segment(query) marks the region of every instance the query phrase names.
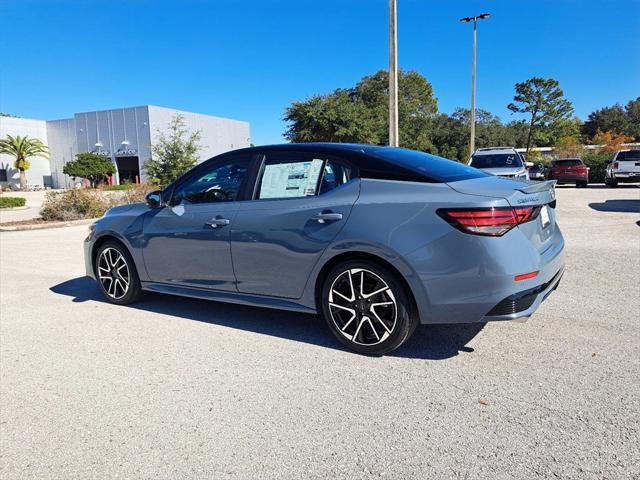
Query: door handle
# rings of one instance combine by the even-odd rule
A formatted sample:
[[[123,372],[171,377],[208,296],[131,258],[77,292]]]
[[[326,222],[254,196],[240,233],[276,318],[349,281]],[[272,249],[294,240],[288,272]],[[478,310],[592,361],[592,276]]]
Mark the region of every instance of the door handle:
[[[217,228],[222,226],[226,226],[230,224],[230,219],[220,218],[217,217],[212,219],[209,222],[205,223],[213,228]]]
[[[341,213],[326,212],[322,212],[312,217],[312,220],[316,220],[319,223],[323,223],[337,221],[342,220],[343,216]]]

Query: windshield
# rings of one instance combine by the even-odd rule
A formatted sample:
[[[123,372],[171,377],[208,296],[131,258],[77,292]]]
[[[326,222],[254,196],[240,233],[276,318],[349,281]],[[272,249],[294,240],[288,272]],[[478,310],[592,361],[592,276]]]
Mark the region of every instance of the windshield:
[[[566,159],[564,160],[557,160],[553,162],[553,165],[558,166],[566,167],[571,166],[578,166],[582,165],[582,161],[578,159]]]
[[[501,153],[499,154],[482,154],[480,155],[474,154],[470,165],[476,168],[484,169],[489,168],[515,168],[522,167],[522,162],[519,155],[515,153]]]
[[[632,150],[630,151],[623,151],[619,152],[616,158],[617,161],[640,161],[640,150]]]

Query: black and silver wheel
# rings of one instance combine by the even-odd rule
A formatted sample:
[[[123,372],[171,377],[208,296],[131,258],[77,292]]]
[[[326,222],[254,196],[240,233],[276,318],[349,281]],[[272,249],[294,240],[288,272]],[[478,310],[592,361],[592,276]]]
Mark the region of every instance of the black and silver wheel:
[[[101,246],[96,256],[95,265],[95,274],[102,291],[105,296],[110,302],[123,305],[131,303],[137,300],[140,296],[142,292],[140,287],[140,283],[133,260],[127,250],[120,243],[108,241]]]
[[[392,273],[374,263],[366,261],[354,261],[341,264],[334,268],[326,278],[322,294],[324,316],[332,332],[346,346],[360,353],[376,355],[387,353],[399,347],[413,332],[419,321],[405,288]]]

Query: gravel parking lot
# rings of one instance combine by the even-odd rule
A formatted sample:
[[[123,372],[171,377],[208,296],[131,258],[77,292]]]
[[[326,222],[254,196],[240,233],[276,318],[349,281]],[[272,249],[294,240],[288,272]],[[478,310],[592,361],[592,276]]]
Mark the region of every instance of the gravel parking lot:
[[[88,227],[0,233],[0,409],[0,478],[36,478],[378,478],[528,479],[535,478],[615,479],[640,477],[640,189],[632,186],[618,189],[558,187],[558,217],[567,241],[567,271],[560,286],[527,323],[421,327],[409,343],[389,357],[371,358],[344,351],[322,323],[311,316],[155,295],[132,307],[119,307],[104,303],[95,285],[83,275],[82,242]]]

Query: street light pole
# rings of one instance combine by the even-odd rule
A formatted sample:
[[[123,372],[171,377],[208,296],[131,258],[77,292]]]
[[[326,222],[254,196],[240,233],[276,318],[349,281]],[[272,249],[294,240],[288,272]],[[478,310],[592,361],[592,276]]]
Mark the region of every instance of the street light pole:
[[[472,71],[472,91],[471,98],[470,121],[470,135],[469,158],[475,152],[475,117],[476,77],[477,44],[477,20],[489,18],[489,14],[485,13],[480,15],[472,17],[467,17],[460,19],[460,22],[465,23],[473,21],[473,48]]]
[[[399,146],[398,117],[398,76],[397,53],[397,11],[396,0],[389,0],[389,146]]]

